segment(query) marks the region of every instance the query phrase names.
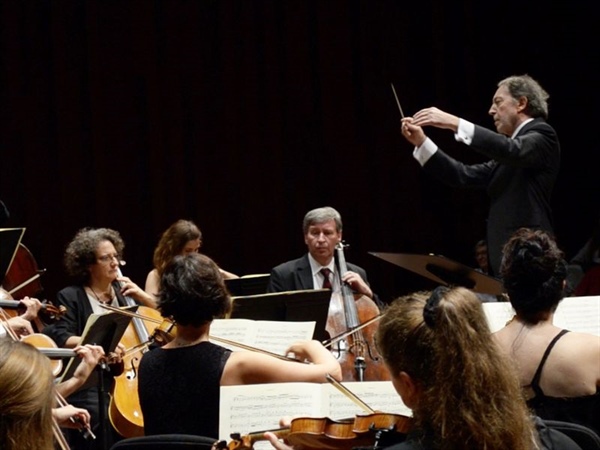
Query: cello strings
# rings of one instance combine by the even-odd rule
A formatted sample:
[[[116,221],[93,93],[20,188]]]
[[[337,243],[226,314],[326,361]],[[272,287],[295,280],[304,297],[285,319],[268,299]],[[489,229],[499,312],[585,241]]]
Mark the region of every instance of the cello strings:
[[[350,329],[332,338],[322,341],[322,343],[326,348],[334,344],[348,336],[366,327],[372,323],[380,319],[383,315],[379,314],[357,326]]]

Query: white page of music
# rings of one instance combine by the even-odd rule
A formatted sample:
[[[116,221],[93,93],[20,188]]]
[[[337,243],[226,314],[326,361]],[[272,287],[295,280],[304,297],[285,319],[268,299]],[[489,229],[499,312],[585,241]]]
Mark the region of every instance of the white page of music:
[[[327,417],[333,420],[352,418],[358,414],[369,414],[365,410],[347,397],[329,383],[272,383],[268,384],[221,387],[219,433],[221,439],[228,440],[231,433],[237,432],[243,434],[280,428],[278,423],[282,417],[292,418],[301,416],[312,417]],[[405,406],[390,381],[344,382],[344,386],[357,396],[374,410],[411,416],[411,410]]]
[[[589,296],[585,297],[573,297],[565,298],[560,302],[554,315],[553,324],[558,327],[566,329],[575,332],[586,333],[600,336],[600,296]],[[513,317],[515,313],[510,302],[499,302],[497,303],[482,303],[492,333],[500,330]]]
[[[304,340],[311,340],[314,333],[315,322],[257,321],[246,319],[216,319],[211,323],[210,335],[222,338],[258,348],[281,355],[284,355],[289,346],[297,341]],[[216,344],[236,350],[241,349],[215,341]]]
[[[510,302],[487,302],[482,304],[491,332],[495,332],[501,329],[511,320],[515,313]]]
[[[553,323],[555,326],[577,332],[592,334],[600,337],[600,296],[587,296],[585,297],[572,297],[563,299],[559,305],[555,313]]]

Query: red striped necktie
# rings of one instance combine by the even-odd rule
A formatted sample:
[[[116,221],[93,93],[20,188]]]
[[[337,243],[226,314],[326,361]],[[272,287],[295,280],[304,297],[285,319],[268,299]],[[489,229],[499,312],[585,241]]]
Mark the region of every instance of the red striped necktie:
[[[320,271],[324,278],[324,279],[322,287],[324,289],[331,289],[332,287],[331,281],[329,277],[330,273],[331,275],[331,270],[327,268],[322,268]]]

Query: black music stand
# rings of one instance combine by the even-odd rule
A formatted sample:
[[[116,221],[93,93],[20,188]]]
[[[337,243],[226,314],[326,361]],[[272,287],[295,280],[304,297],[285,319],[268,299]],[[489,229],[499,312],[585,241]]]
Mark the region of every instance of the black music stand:
[[[255,320],[294,321],[300,322],[315,321],[314,339],[323,341],[329,338],[326,328],[331,293],[330,289],[287,291],[257,295],[233,297],[233,308],[229,318],[241,318]]]
[[[82,334],[81,345],[90,344],[99,345],[103,348],[106,355],[114,351],[124,334],[132,318],[129,316],[115,312],[100,314],[93,314],[89,316],[84,330]],[[107,450],[107,445],[109,432],[108,427],[108,406],[105,400],[106,389],[105,389],[103,372],[107,370],[106,366],[99,365],[97,370],[90,375],[84,384],[80,389],[83,389],[94,386],[98,386],[98,394],[99,402],[98,406],[100,430],[101,448]],[[79,358],[72,357],[61,377],[61,382],[71,377],[80,362]],[[137,306],[124,308],[123,309],[133,312],[137,311]]]
[[[1,284],[13,261],[22,238],[25,232],[26,228],[4,228],[0,230],[0,284]]]
[[[446,286],[452,285],[466,287],[478,293],[496,295],[502,295],[505,291],[504,287],[501,281],[493,277],[477,271],[467,266],[447,258],[443,256],[430,254],[428,255],[393,253],[389,253],[369,252],[369,254],[398,266],[416,273],[436,282]]]
[[[255,275],[249,275],[231,279],[225,279],[225,283],[229,291],[232,296],[244,296],[265,294],[270,277],[270,274],[257,274]]]

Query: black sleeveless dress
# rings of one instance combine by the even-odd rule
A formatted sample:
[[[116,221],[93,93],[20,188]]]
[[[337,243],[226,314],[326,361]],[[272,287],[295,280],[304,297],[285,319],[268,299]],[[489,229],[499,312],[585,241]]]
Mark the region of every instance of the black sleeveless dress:
[[[139,368],[138,391],[144,422],[144,435],[169,434],[176,433],[218,438],[219,416],[220,382],[225,364],[231,354],[230,350],[208,342],[202,342],[193,346],[169,349],[156,348],[146,353],[141,360]]]
[[[531,383],[531,387],[535,394],[535,396],[527,401],[528,406],[534,410],[536,414],[543,419],[555,420],[579,424],[588,427],[600,435],[600,391],[597,390],[595,394],[591,395],[575,397],[553,397],[545,395],[539,384],[544,365],[552,349],[558,340],[570,331],[567,330],[561,330],[553,339],[548,346],[538,367]]]

